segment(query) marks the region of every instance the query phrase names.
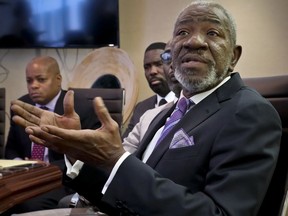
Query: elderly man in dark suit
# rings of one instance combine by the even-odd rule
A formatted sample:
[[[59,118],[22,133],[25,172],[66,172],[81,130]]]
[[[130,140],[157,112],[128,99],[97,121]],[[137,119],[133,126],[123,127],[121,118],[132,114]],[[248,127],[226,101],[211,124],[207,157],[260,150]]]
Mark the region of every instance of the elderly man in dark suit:
[[[111,118],[100,97],[94,100],[95,109],[103,126],[98,130],[70,130],[48,125],[40,127],[30,126],[26,129],[32,139],[50,148],[64,152],[70,157],[70,163],[67,159],[67,173],[64,177],[64,182],[79,192],[108,215],[137,215],[150,216],[154,215],[233,216],[251,215],[256,216],[263,200],[277,162],[282,131],[281,121],[275,108],[256,91],[244,85],[239,73],[233,72],[242,52],[241,46],[236,44],[236,27],[230,14],[219,3],[195,0],[178,15],[174,28],[172,42],[172,59],[176,78],[182,86],[182,92],[176,105],[169,109],[164,110],[152,121],[135,154],[131,155],[123,149],[117,125]],[[40,119],[45,125],[45,119],[50,114],[46,111],[35,110],[16,100],[12,108],[20,114],[13,120],[24,127]],[[27,116],[23,109],[36,115],[27,122]],[[78,166],[78,171],[69,169],[69,163]],[[64,100],[71,100],[72,92],[68,92]],[[83,161],[82,168],[75,159]]]

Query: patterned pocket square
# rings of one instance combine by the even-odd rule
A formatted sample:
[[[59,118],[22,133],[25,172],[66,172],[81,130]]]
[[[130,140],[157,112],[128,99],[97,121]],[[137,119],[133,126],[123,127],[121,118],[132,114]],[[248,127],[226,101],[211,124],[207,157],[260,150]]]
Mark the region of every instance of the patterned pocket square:
[[[194,145],[194,141],[193,136],[189,137],[189,136],[183,129],[179,129],[174,135],[171,143],[169,148],[171,149],[192,146]]]

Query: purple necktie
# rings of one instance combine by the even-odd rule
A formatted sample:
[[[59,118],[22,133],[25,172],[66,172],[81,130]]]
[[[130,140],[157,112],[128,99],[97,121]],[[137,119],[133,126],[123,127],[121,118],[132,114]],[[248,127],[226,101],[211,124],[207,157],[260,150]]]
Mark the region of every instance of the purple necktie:
[[[164,128],[157,142],[156,146],[161,142],[164,137],[168,134],[175,124],[177,124],[182,117],[183,116],[184,116],[191,103],[192,102],[188,99],[184,97],[182,97],[178,102],[175,109],[171,115],[168,121],[166,121]]]
[[[39,160],[43,161],[44,159],[44,155],[45,147],[41,145],[34,143],[33,142],[31,157],[32,160]],[[47,107],[43,106],[40,107],[40,108],[46,110],[50,110]]]

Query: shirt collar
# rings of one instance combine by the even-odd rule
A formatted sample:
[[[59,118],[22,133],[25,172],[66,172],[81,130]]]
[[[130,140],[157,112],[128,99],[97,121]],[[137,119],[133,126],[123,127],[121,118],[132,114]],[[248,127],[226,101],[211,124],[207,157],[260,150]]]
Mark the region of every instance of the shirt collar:
[[[57,101],[59,99],[61,92],[60,90],[59,92],[50,102],[45,105],[44,106],[48,108],[50,110],[48,111],[52,111],[54,112]],[[39,107],[43,106],[43,105],[37,104],[36,102],[36,106]]]
[[[162,97],[157,94],[157,103],[155,104],[159,104],[159,103],[161,99],[165,99],[167,102],[168,103],[174,101],[174,100],[176,97],[174,92],[170,91],[165,97]]]
[[[207,91],[199,93],[200,94],[193,95],[191,98],[190,96],[190,100],[196,104],[197,104],[207,97],[208,96],[217,89],[225,83],[232,77],[230,76],[227,77],[215,87]],[[181,93],[181,94],[179,99],[183,97],[184,97],[183,92],[182,90]]]

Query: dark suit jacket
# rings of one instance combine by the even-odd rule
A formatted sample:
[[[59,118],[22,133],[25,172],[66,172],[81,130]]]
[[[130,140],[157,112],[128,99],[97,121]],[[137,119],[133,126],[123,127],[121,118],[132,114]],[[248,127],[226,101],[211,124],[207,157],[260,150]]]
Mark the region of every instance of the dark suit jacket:
[[[65,187],[61,187],[56,189],[37,196],[30,199],[11,208],[2,215],[10,215],[16,213],[21,213],[29,211],[34,211],[46,209],[57,208],[58,202],[61,198],[65,196],[74,192],[70,189]],[[14,123],[12,119],[14,114],[11,110],[10,128],[6,144],[5,153],[5,158],[10,159],[14,159],[15,157],[24,158],[26,157],[31,158],[31,141],[28,136],[25,132],[25,129]],[[49,162],[53,164],[58,166],[63,171],[65,167],[64,159],[64,155],[53,151],[49,149],[48,152]],[[63,105],[63,101],[66,91],[62,90],[59,98],[56,103],[54,112],[62,115],[64,112]],[[28,94],[26,94],[18,99],[30,104],[35,105],[35,104],[30,98]]]
[[[103,184],[109,176],[101,170],[84,165],[78,177],[71,181],[67,176],[64,181],[106,212],[112,215],[143,215],[150,216],[154,215],[201,216],[223,215],[238,216],[255,216],[261,204],[273,173],[278,156],[282,125],[278,114],[271,104],[255,91],[244,85],[238,73],[232,75],[232,78],[189,111],[155,149],[145,165],[139,160],[154,134],[163,124],[174,108],[163,111],[153,120],[136,153],[136,157],[131,155],[122,163],[104,195],[100,195]],[[188,136],[193,136],[194,145],[180,148],[170,149],[169,146],[176,131],[183,129]],[[91,172],[95,173],[91,179]],[[86,178],[87,174],[90,178]]]
[[[9,159],[13,159],[17,157],[24,159],[26,157],[30,158],[31,156],[31,141],[26,133],[24,128],[20,126],[15,124],[12,119],[14,115],[12,111],[11,110],[10,128],[9,133],[7,139],[5,150],[5,158]],[[63,104],[63,100],[66,93],[66,91],[62,90],[59,98],[56,103],[54,112],[61,115],[64,113]],[[63,154],[60,154],[53,151],[49,149],[48,155],[49,159],[50,163],[51,162],[64,159]],[[27,94],[23,96],[18,99],[22,101],[31,104],[31,105],[35,105],[35,104],[31,99],[28,94]]]
[[[31,158],[31,142],[28,136],[25,132],[25,129],[15,124],[12,120],[13,112],[11,112],[10,128],[7,140],[5,152],[5,158],[9,159],[13,159],[16,157],[24,158],[26,157]],[[75,110],[78,114],[80,116],[82,129],[93,129],[97,128],[101,126],[101,124],[94,112],[89,103],[86,99],[75,97],[74,102],[75,106]],[[63,104],[64,97],[67,91],[62,90],[59,98],[56,103],[54,112],[61,115],[64,113]],[[49,157],[49,161],[52,162],[59,160],[64,160],[63,154],[57,153],[49,149],[48,155]],[[31,99],[28,94],[27,94],[19,98],[19,100],[23,101],[30,104],[35,105],[35,104]],[[64,168],[64,163],[62,167]]]
[[[59,200],[65,196],[75,192],[70,189],[65,187],[60,187],[60,188],[53,190],[35,197],[15,206],[5,213],[5,215],[10,215],[14,213],[18,213],[30,211],[35,211],[39,210],[57,208]],[[10,130],[8,135],[5,153],[5,157],[8,159],[13,159],[16,157],[24,158],[26,157],[31,158],[31,142],[28,136],[25,132],[24,128],[17,125],[12,121],[13,112],[11,112]],[[74,97],[75,110],[80,117],[81,121],[81,128],[97,128],[101,125],[91,106],[87,100],[83,98]],[[49,149],[48,152],[49,162],[58,166],[62,171],[65,168],[64,155],[53,151]],[[56,103],[54,112],[61,115],[64,113],[63,104],[64,97],[67,91],[62,90],[59,98]],[[28,94],[23,96],[18,99],[30,104],[35,105],[35,104],[30,98]]]
[[[140,118],[147,110],[155,108],[155,104],[157,103],[157,95],[154,95],[136,104],[135,109],[134,108],[133,114],[130,120],[126,130],[125,131],[122,136],[123,139],[128,136],[129,133],[131,132],[135,125],[139,122]]]

